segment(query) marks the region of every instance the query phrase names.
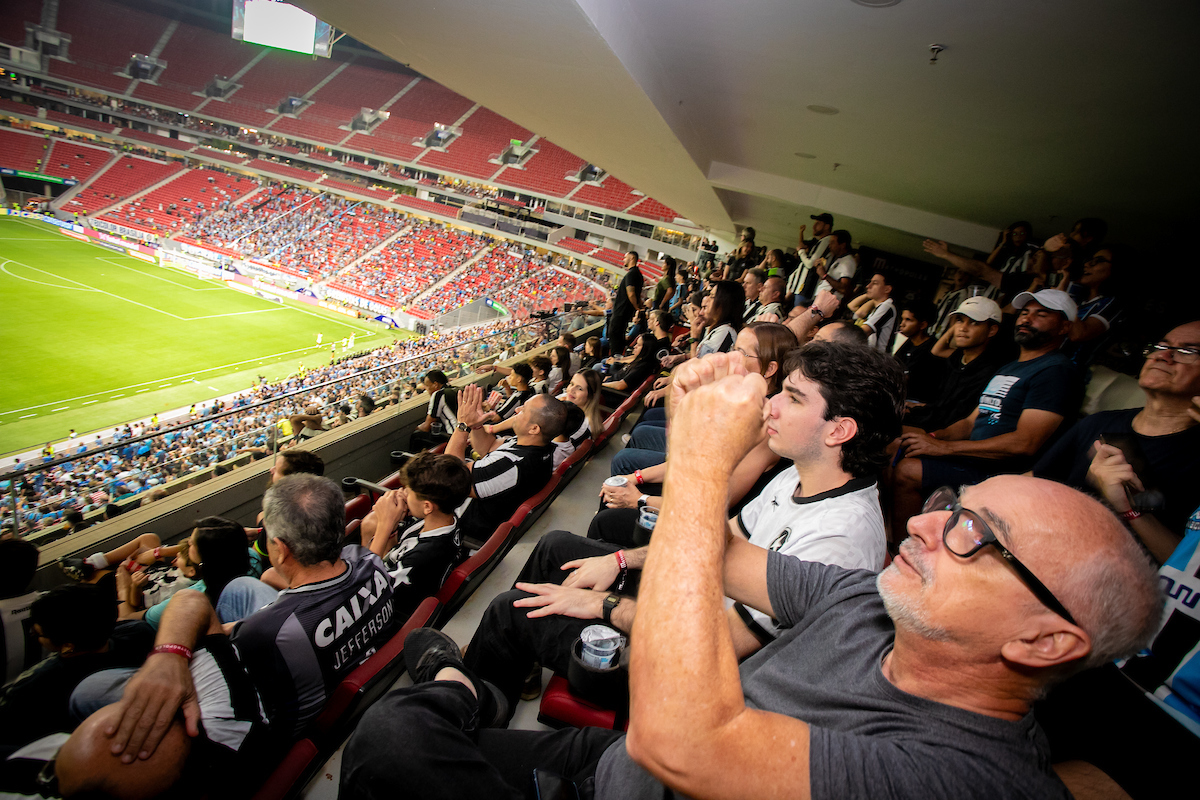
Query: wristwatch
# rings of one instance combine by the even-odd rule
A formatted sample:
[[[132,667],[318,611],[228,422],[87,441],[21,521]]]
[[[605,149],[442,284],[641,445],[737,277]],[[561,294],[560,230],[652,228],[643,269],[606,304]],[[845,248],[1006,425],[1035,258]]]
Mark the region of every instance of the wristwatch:
[[[468,433],[471,431],[471,427],[464,423],[458,422],[455,428],[459,431]]]
[[[604,623],[610,626],[612,625],[612,614],[621,601],[621,597],[614,594],[610,594],[604,598],[602,606],[602,615]]]
[[[646,494],[641,494],[637,500],[637,508],[640,509],[644,508],[648,504],[649,496]]]

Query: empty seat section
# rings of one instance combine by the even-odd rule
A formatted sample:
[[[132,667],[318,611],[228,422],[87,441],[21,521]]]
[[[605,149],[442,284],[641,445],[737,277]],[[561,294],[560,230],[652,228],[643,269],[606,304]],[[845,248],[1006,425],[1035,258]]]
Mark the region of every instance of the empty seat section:
[[[226,209],[239,198],[258,188],[259,184],[254,180],[232,176],[213,169],[193,169],[184,173],[138,200],[128,203],[103,217],[115,222],[130,222],[147,226],[168,235],[176,232],[210,214]]]
[[[582,159],[545,139],[540,139],[532,145],[537,151],[521,168],[510,166],[506,168],[494,179],[496,183],[522,189],[526,189],[553,196],[564,197],[579,185],[577,181],[567,180],[566,175],[576,175],[586,162]]]
[[[649,219],[667,222],[672,222],[679,216],[677,212],[651,198],[647,197],[628,210],[627,213]]]
[[[641,200],[643,196],[633,194],[633,188],[611,175],[604,177],[601,185],[585,184],[572,196],[570,200],[614,210],[623,210]]]
[[[113,158],[113,152],[103,148],[60,139],[56,139],[48,161],[44,166],[44,174],[73,179],[83,183]]]
[[[591,254],[592,257],[616,266],[623,266],[625,256],[621,252],[607,248],[600,248]]]
[[[565,237],[554,243],[559,247],[583,254],[587,254],[597,249],[597,246],[580,239],[569,237]]]
[[[50,160],[50,146],[55,140],[43,134],[28,133],[14,130],[0,129],[0,166],[27,171],[42,172],[44,167]]]
[[[380,201],[388,201],[393,195],[394,191],[374,188],[332,178],[326,178],[322,183],[323,186],[344,190],[373,198]]]
[[[132,93],[134,98],[190,111],[205,99],[200,95],[214,76],[228,77],[234,75],[247,65],[261,49],[230,38],[228,28],[222,33],[182,22],[171,36],[159,57],[168,63],[155,84],[139,82]]]
[[[21,46],[25,44],[25,22],[40,23],[42,0],[6,0],[4,13],[0,15],[0,41]]]
[[[288,96],[303,96],[340,65],[335,61],[282,51],[272,50],[237,81],[241,86],[224,101],[210,101],[201,112],[255,128],[264,127],[278,116],[277,107]]]
[[[412,141],[425,135],[433,128],[434,123],[452,125],[473,105],[471,101],[432,81],[423,78],[387,110],[391,116],[371,133],[358,133],[346,142],[346,146],[365,153],[383,155],[410,162],[425,148],[413,146]]]
[[[431,151],[422,156],[419,163],[429,167],[478,178],[488,178],[499,170],[500,166],[488,160],[493,157],[498,156],[512,139],[527,140],[533,135],[526,129],[485,108],[479,107],[462,123],[463,133],[450,144],[445,152]]]
[[[378,109],[413,79],[413,74],[406,71],[385,69],[382,64],[376,67],[351,63],[336,75],[310,98],[312,104],[304,109],[297,118],[284,117],[270,126],[270,130],[319,142],[336,143],[350,135],[350,131],[342,130],[340,126],[348,126],[352,119],[364,108]]]
[[[254,169],[289,178],[295,180],[300,180],[310,182],[316,182],[323,176],[319,173],[259,158],[249,162],[244,166]]]
[[[125,93],[133,79],[113,74],[126,67],[131,56],[136,53],[145,54],[151,52],[169,23],[165,18],[105,0],[63,0],[58,5],[57,30],[71,34],[70,56],[73,63],[50,59],[50,74],[114,92]],[[97,26],[96,19],[112,20],[113,24]]]
[[[64,205],[64,211],[86,214],[114,205],[144,190],[175,173],[182,171],[184,166],[177,162],[160,162],[126,155],[92,183]]]
[[[78,130],[93,130],[111,134],[116,126],[114,123],[67,113],[47,109],[45,120],[63,127]]]

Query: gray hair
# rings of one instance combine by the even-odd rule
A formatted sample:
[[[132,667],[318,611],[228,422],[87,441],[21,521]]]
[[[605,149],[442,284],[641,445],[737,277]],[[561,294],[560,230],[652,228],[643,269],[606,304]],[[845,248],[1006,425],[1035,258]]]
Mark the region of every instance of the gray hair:
[[[329,479],[309,474],[297,473],[278,479],[266,492],[263,503],[264,525],[268,539],[281,538],[288,546],[298,563],[304,566],[314,566],[322,562],[335,562],[339,557],[345,532],[345,513],[343,493],[336,483]]]
[[[1116,659],[1132,656],[1150,644],[1161,625],[1165,601],[1156,570],[1147,555],[1119,521],[1113,516],[1113,525],[1121,528],[1121,534],[1106,542],[1109,546],[1079,553],[1076,560],[1061,580],[1061,598],[1090,636],[1092,648],[1088,656],[1071,665],[1074,671],[1100,666]]]

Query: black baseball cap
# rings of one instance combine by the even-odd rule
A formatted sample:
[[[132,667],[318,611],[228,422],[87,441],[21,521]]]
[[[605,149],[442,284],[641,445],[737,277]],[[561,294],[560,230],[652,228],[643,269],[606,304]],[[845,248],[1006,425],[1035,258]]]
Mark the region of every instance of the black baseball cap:
[[[822,221],[831,226],[834,224],[834,219],[832,215],[828,213],[822,213],[818,215],[811,215],[809,219]]]

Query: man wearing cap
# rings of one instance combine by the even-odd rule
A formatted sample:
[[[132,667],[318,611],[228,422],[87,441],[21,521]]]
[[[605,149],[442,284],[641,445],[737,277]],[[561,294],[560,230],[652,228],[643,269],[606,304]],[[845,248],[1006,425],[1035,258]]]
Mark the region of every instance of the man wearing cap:
[[[825,257],[829,244],[829,235],[833,228],[834,219],[829,213],[809,216],[813,221],[813,239],[804,240],[806,226],[802,225],[799,230],[799,240],[797,250],[799,265],[789,278],[787,287],[788,295],[803,299],[794,303],[797,305],[809,305],[816,288],[816,274],[812,267],[816,259]]]
[[[1006,348],[996,341],[1002,319],[1002,311],[995,301],[985,297],[971,297],[963,301],[948,317],[949,328],[932,350],[932,355],[945,359],[944,374],[935,391],[928,392],[930,402],[910,406],[905,418],[906,431],[920,429],[926,431],[938,430],[970,414],[977,404],[980,395],[989,380],[1009,358],[1004,355]]]
[[[1058,351],[1077,315],[1075,304],[1064,291],[1044,290],[1034,293],[1023,292],[1014,299],[1013,306],[1019,311],[1014,338],[1020,349],[1018,359],[1005,365],[993,376],[981,394],[978,405],[970,415],[931,433],[907,432],[900,438],[904,454],[893,473],[893,532],[903,531],[907,520],[919,512],[923,498],[940,485],[973,485],[995,474],[1019,472],[1028,469],[1054,437],[1064,419],[1078,407],[1080,380],[1070,360]]]

